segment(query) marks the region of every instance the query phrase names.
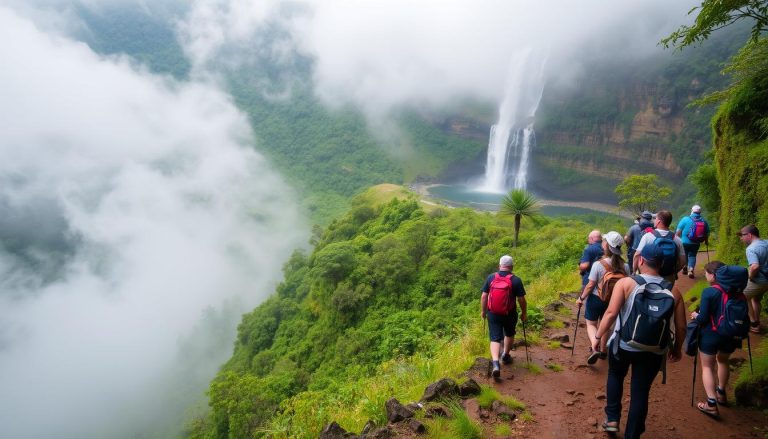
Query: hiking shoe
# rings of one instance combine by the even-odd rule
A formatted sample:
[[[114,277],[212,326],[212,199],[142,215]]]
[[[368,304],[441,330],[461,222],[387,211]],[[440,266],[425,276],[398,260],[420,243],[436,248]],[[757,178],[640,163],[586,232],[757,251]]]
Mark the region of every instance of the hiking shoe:
[[[597,351],[592,351],[588,357],[587,360],[587,364],[592,365],[596,363],[601,354],[601,352]]]
[[[500,366],[498,361],[493,361],[493,366],[492,375],[495,379],[496,378],[500,377]]]
[[[618,422],[614,421],[604,421],[601,426],[604,432],[614,433],[618,432]]]
[[[599,355],[599,359],[602,360],[606,360],[608,356],[608,353],[606,352],[600,352]]]
[[[505,353],[501,358],[502,363],[505,364],[510,364],[513,362],[513,358],[512,357],[509,353]]]
[[[688,274],[688,270],[687,266],[682,268],[682,273],[683,275],[687,275]]]
[[[688,277],[691,279],[694,279],[695,275],[694,277],[694,274],[692,270],[688,273]]]

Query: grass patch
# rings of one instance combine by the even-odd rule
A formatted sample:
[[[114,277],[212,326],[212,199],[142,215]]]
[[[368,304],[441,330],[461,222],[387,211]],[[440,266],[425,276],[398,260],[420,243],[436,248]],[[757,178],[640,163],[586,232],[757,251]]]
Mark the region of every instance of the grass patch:
[[[523,366],[526,369],[531,373],[534,374],[540,374],[543,372],[540,366],[532,362],[530,362]]]
[[[754,372],[753,374],[750,370],[749,358],[740,367],[736,372],[738,376],[734,382],[734,387],[739,387],[752,382],[763,381],[768,380],[768,357],[762,353],[768,352],[768,338],[765,338],[752,352]]]
[[[502,395],[495,389],[486,385],[481,385],[481,393],[477,396],[478,403],[482,408],[489,409],[494,401],[499,401],[511,409],[516,410],[525,410],[526,406],[524,403],[513,397],[508,395]]]
[[[508,437],[512,435],[512,428],[507,424],[499,424],[494,428],[494,432],[496,436]]]
[[[558,341],[551,341],[548,345],[549,348],[552,349],[558,349],[561,347],[561,343]]]
[[[436,418],[424,421],[427,426],[427,438],[440,439],[448,437],[463,439],[478,439],[482,437],[482,430],[480,425],[469,417],[461,406],[454,402],[447,404],[453,415],[452,419]]]
[[[554,372],[560,372],[564,369],[563,368],[561,365],[554,363],[549,363],[544,366]]]
[[[550,328],[555,329],[564,329],[565,325],[563,321],[559,320],[552,320],[546,325]]]
[[[525,411],[519,415],[518,419],[520,419],[522,423],[523,422],[530,422],[534,421],[534,417],[529,411]]]

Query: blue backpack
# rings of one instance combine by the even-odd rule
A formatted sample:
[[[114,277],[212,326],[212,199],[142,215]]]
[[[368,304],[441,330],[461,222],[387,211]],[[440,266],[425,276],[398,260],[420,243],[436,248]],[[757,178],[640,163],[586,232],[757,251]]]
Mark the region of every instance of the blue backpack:
[[[712,286],[721,292],[720,311],[718,315],[711,315],[711,322],[712,330],[726,337],[732,337],[740,340],[747,337],[750,324],[747,301],[743,291],[747,284],[748,273],[746,268],[739,266],[726,266],[719,267],[715,274],[718,283]]]
[[[674,240],[674,232],[669,231],[665,237],[661,235],[657,229],[652,232],[655,237],[654,244],[660,248],[663,254],[662,262],[658,269],[659,275],[663,277],[671,275],[677,271],[678,251],[678,247]]]

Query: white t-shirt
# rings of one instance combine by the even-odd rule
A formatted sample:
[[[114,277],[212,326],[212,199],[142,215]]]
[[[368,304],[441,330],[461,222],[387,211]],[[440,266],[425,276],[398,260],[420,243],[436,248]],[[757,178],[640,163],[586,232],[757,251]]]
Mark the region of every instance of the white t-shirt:
[[[592,266],[588,277],[589,281],[595,281],[595,286],[590,294],[598,295],[598,286],[606,271],[604,265],[600,261],[596,261]],[[624,267],[625,272],[628,276],[630,273],[629,266],[625,262]],[[607,261],[610,267],[611,257],[606,257],[601,260]]]

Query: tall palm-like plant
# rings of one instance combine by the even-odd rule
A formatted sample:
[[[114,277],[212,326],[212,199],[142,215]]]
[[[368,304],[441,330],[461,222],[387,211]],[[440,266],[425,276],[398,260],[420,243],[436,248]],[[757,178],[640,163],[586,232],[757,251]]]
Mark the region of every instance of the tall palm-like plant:
[[[514,216],[514,246],[517,246],[520,227],[522,217],[528,217],[532,218],[538,215],[540,206],[535,196],[523,189],[514,189],[503,198],[499,213],[505,215]]]

